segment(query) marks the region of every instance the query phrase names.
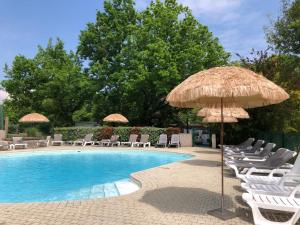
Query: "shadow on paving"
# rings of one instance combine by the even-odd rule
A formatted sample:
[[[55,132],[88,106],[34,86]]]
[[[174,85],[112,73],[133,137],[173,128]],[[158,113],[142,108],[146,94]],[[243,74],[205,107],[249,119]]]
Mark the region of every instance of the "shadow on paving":
[[[166,187],[148,191],[146,191],[144,195],[139,201],[150,205],[158,209],[162,212],[169,213],[177,213],[200,214],[206,214],[210,210],[220,207],[220,194],[218,193],[209,191],[205,189],[200,188],[178,187]],[[229,196],[225,195],[225,206],[229,208],[233,207],[233,201]]]
[[[216,155],[221,153],[219,152],[211,150],[213,151],[211,151],[207,150],[209,151],[194,151],[194,152],[202,154],[202,153],[205,154],[215,154]]]
[[[218,161],[204,160],[195,159],[191,159],[191,160],[182,161],[181,163],[187,164],[195,166],[199,166],[212,167],[217,167],[218,165]]]

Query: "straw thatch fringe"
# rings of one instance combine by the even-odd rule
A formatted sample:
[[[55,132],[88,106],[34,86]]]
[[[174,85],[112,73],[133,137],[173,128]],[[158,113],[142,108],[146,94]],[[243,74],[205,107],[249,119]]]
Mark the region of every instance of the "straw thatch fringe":
[[[221,123],[221,116],[208,116],[204,118],[203,118],[202,122],[207,123]],[[224,116],[223,118],[223,122],[226,123],[234,123],[239,121],[236,118],[232,117]]]
[[[248,119],[249,118],[249,114],[242,108],[238,107],[224,107],[223,110],[223,115],[227,117],[232,117],[244,119]],[[210,116],[220,116],[221,114],[221,108],[219,107],[206,107],[198,111],[197,116],[205,117]]]
[[[205,107],[208,105],[215,105],[220,106],[220,99],[222,98],[224,104],[234,104],[237,106],[244,108],[250,108],[279,103],[289,98],[289,95],[280,87],[264,77],[253,72],[247,69],[233,66],[227,67],[217,67],[199,72],[189,77],[171,91],[167,97],[169,104],[173,106],[189,108],[198,107]]]

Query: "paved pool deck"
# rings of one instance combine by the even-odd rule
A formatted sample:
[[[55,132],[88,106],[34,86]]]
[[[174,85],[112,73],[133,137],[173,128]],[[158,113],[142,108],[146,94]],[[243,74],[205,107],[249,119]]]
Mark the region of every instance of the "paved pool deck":
[[[207,211],[220,207],[220,165],[219,167],[220,156],[219,151],[206,148],[199,148],[159,149],[150,148],[151,150],[160,151],[168,151],[193,154],[195,156],[188,160],[173,163],[142,171],[132,174],[132,177],[140,183],[141,187],[138,191],[127,195],[102,199],[41,203],[24,203],[12,204],[10,203],[0,204],[0,225],[28,224],[35,225],[49,224],[54,225],[172,225],[215,225],[230,224],[234,225],[247,224],[253,224],[251,212],[248,206],[243,203],[241,197],[242,192],[239,186],[240,182],[232,176],[229,170],[225,170],[225,203],[226,207],[237,212],[238,217],[225,221],[218,219],[207,214]],[[55,150],[66,150],[70,149],[74,150],[75,147],[64,146],[62,147],[51,147],[24,151]],[[91,149],[109,151],[110,148],[90,147],[76,147],[77,150]],[[117,148],[126,151],[136,151],[131,148]],[[2,151],[0,154],[5,154],[12,151]],[[17,150],[13,152],[25,152],[22,150]]]

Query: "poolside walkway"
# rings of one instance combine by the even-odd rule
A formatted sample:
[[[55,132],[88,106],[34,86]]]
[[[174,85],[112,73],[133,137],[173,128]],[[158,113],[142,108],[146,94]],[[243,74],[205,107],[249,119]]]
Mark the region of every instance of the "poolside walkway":
[[[194,158],[182,162],[178,162],[154,168],[133,174],[133,177],[142,184],[142,188],[137,192],[124,196],[102,199],[45,203],[0,204],[0,225],[25,224],[39,225],[44,224],[58,225],[62,224],[67,225],[161,225],[194,225],[203,224],[208,225],[237,224],[253,224],[252,220],[251,211],[247,205],[244,205],[241,199],[241,191],[238,180],[231,176],[230,171],[225,171],[225,180],[226,206],[237,212],[239,216],[233,220],[223,221],[206,214],[206,212],[212,209],[220,207],[220,168],[218,164],[220,156],[218,151],[202,148],[181,148],[177,150],[168,150],[195,154]],[[51,147],[50,149],[62,149],[59,147]],[[101,148],[108,152],[109,148]],[[74,149],[74,147],[69,147],[69,149]]]

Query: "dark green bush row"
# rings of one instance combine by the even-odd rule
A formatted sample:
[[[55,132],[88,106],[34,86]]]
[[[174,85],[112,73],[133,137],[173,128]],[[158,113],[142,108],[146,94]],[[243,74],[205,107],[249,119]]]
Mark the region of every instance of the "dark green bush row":
[[[120,137],[120,141],[127,141],[130,134],[139,134],[139,139],[141,134],[149,134],[149,140],[151,144],[155,144],[158,140],[160,134],[165,133],[169,135],[176,133],[180,133],[180,128],[167,128],[145,127],[59,127],[54,129],[54,133],[61,133],[63,136],[63,140],[74,140],[83,138],[86,134],[91,133],[95,134],[93,139],[98,140],[110,138],[112,134],[119,135]]]

